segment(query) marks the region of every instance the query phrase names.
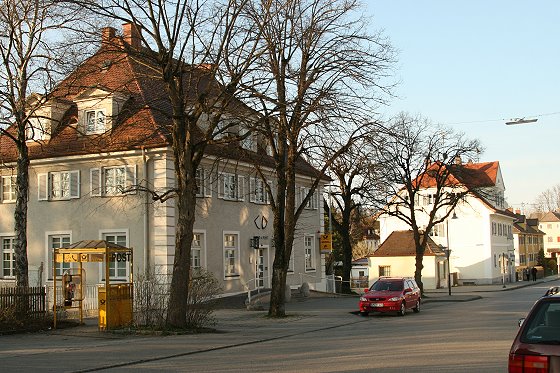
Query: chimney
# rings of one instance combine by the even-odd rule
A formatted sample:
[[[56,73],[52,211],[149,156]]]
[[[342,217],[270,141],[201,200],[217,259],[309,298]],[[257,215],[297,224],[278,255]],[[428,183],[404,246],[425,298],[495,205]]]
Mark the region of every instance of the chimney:
[[[140,27],[129,22],[122,25],[123,29],[123,40],[133,48],[139,48],[141,44],[141,34]]]
[[[521,215],[521,210],[520,209],[516,209],[515,213],[518,215]]]
[[[115,37],[116,35],[116,29],[112,27],[105,27],[103,28],[102,29],[102,45],[105,45],[110,44]]]
[[[460,156],[456,156],[454,159],[454,163],[457,165],[461,165],[462,164],[462,160]]]

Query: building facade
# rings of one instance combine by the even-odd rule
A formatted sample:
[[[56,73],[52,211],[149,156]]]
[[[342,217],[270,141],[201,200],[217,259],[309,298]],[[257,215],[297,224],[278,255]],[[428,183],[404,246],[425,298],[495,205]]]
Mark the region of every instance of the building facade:
[[[513,236],[513,213],[506,210],[504,197],[505,187],[498,162],[487,162],[483,163],[468,163],[461,165],[469,171],[461,180],[461,188],[467,188],[470,192],[456,207],[453,214],[442,223],[435,226],[429,234],[435,243],[450,250],[450,272],[455,273],[459,285],[466,284],[493,284],[514,281],[515,274]],[[427,187],[422,189],[417,197],[417,222],[420,227],[427,225],[429,212],[433,206],[434,188]],[[380,235],[382,244],[394,231],[404,231],[411,228],[398,218],[385,215],[380,215]]]
[[[516,214],[516,219],[513,226],[514,246],[515,254],[516,276],[517,280],[526,280],[530,269],[538,265],[538,255],[540,250],[544,248],[544,232],[538,229],[539,223],[537,219],[527,219],[524,215]]]
[[[28,252],[30,285],[51,284],[54,271],[59,275],[75,267],[75,263],[59,263],[53,269],[52,250],[80,240],[100,239],[133,248],[134,273],[170,276],[173,266],[177,212],[173,197],[162,202],[152,200],[152,192],[161,194],[175,188],[175,172],[170,137],[163,131],[171,115],[164,85],[155,77],[148,64],[110,46],[114,43],[137,45],[129,25],[125,25],[123,37],[117,36],[114,29],[106,28],[100,49],[57,87],[53,95],[35,115],[29,134],[30,171],[28,217]],[[198,191],[191,264],[193,268],[206,268],[220,280],[225,293],[237,293],[257,288],[270,287],[274,254],[272,225],[273,217],[266,186],[275,187],[272,158],[268,155],[266,143],[257,136],[248,136],[243,140],[220,146],[209,147],[197,174]],[[287,281],[293,287],[307,281],[311,288],[325,288],[324,262],[319,245],[319,236],[323,230],[322,183],[306,205],[298,223]],[[1,189],[0,198],[0,238],[3,262],[0,283],[14,283],[14,265],[15,147],[7,137],[0,138]],[[301,160],[296,178],[298,203],[304,198],[317,174],[315,169]],[[90,263],[85,266],[88,285],[103,281],[104,271],[100,263]],[[112,262],[110,268],[111,281],[126,281],[129,275],[126,263]],[[241,135],[245,129],[240,125],[231,129]],[[256,164],[263,173],[256,174]],[[195,69],[192,74],[205,74]]]

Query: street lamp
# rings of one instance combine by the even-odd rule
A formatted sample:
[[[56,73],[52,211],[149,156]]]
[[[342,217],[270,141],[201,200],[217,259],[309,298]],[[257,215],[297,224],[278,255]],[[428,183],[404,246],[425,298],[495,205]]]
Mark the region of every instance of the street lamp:
[[[450,264],[450,256],[451,250],[449,244],[449,220],[446,220],[446,231],[447,247],[445,250],[446,257],[447,261],[447,270],[448,290],[448,295],[451,296],[451,285]],[[459,219],[454,211],[451,219],[456,220],[454,219]]]

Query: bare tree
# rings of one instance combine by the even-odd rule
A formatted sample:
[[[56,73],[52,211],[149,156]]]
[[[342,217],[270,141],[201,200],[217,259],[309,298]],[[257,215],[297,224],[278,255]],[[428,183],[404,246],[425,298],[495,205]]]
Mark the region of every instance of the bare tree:
[[[350,280],[354,245],[361,237],[353,238],[356,228],[360,227],[361,212],[368,204],[368,197],[375,193],[375,183],[381,177],[376,174],[378,170],[371,155],[373,143],[372,136],[368,136],[357,140],[345,153],[331,163],[329,167],[329,175],[333,179],[332,188],[329,192],[333,207],[325,201],[325,209],[332,209],[331,213],[332,225],[339,234],[342,242],[342,278],[341,293],[351,293]]]
[[[4,0],[0,7],[0,141],[13,141],[17,149],[16,174],[15,182],[16,198],[14,217],[14,229],[16,237],[14,244],[15,268],[16,282],[18,286],[29,286],[27,248],[27,220],[29,185],[29,161],[28,141],[43,141],[50,131],[50,125],[44,124],[54,119],[39,110],[50,98],[49,94],[60,75],[62,66],[65,61],[64,55],[72,50],[61,42],[65,31],[70,30],[78,17],[78,10],[72,7],[62,7],[57,1],[15,0]]]
[[[560,211],[560,184],[557,184],[541,193],[538,195],[534,204],[534,208],[539,212]]]
[[[406,114],[400,114],[394,121],[390,131],[385,138],[384,146],[377,148],[377,162],[383,168],[385,177],[381,189],[373,199],[378,201],[380,213],[397,218],[407,224],[412,230],[416,247],[415,270],[415,279],[422,290],[423,287],[421,279],[423,266],[422,262],[429,235],[434,226],[445,221],[460,201],[474,191],[466,187],[465,181],[468,176],[468,170],[459,163],[459,159],[474,159],[480,154],[480,145],[478,140],[469,140],[462,134],[458,134],[449,129],[433,125],[429,122],[418,117],[412,117]],[[430,188],[431,202],[427,210],[417,202],[424,197],[422,193],[426,188]]]
[[[366,35],[365,20],[358,17],[359,3],[353,0],[255,0],[249,2],[244,13],[254,33],[260,37],[263,53],[259,55],[254,68],[242,85],[255,109],[262,116],[255,127],[268,141],[274,161],[274,170],[277,186],[275,192],[267,186],[273,212],[275,258],[273,263],[272,288],[269,316],[280,317],[285,315],[284,299],[287,272],[298,219],[332,161],[345,152],[367,123],[371,122],[373,107],[381,101],[382,93],[387,93],[389,86],[382,83],[389,72],[393,58],[391,46],[379,35]],[[315,165],[318,173],[308,181],[311,186],[308,194],[302,198],[301,204],[296,205],[296,172],[307,164],[306,160]],[[325,148],[330,149],[328,158],[319,158]]]
[[[238,140],[240,137],[224,138],[231,128],[253,115],[235,97],[239,82],[252,62],[255,42],[247,37],[259,38],[236,26],[244,1],[226,1],[208,2],[188,1],[101,0],[80,2],[82,6],[100,16],[130,24],[136,43],[114,44],[114,48],[119,48],[147,64],[150,72],[146,78],[163,82],[169,104],[168,109],[157,103],[149,103],[162,115],[168,118],[160,132],[169,134],[172,144],[175,174],[175,187],[161,194],[151,193],[154,199],[162,201],[174,198],[177,214],[174,260],[167,317],[167,325],[174,327],[185,327],[187,323],[187,305],[190,277],[191,249],[195,219],[197,185],[196,174],[208,146]]]

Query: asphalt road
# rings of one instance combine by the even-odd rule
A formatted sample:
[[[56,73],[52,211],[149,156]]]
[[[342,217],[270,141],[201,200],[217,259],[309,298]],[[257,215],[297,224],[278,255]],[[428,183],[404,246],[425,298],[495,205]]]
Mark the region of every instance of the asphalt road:
[[[347,299],[327,300],[317,300],[315,313],[325,320],[325,328],[255,345],[240,346],[223,351],[215,351],[174,359],[143,364],[129,369],[148,371],[180,371],[181,367],[188,371],[201,372],[419,372],[507,372],[507,361],[509,349],[516,332],[518,319],[524,316],[534,301],[548,288],[548,284],[510,291],[484,294],[483,299],[471,302],[426,304],[420,314],[410,312],[403,318],[390,315],[375,315],[365,318],[348,313],[356,303]],[[305,304],[288,307],[293,312],[303,311]],[[333,328],[327,328],[329,317],[333,322]],[[333,316],[346,311],[345,317]]]
[[[543,294],[547,288],[560,282],[555,281],[509,291],[482,293],[482,299],[468,302],[456,302],[426,303],[419,315],[410,311],[403,317],[384,315],[359,316],[351,312],[356,310],[357,298],[317,298],[302,302],[291,302],[287,307],[290,317],[280,320],[273,320],[263,317],[265,313],[222,309],[218,314],[220,333],[158,337],[148,337],[109,335],[88,331],[56,331],[42,335],[0,336],[0,372],[59,371],[76,372],[80,371],[173,372],[474,372],[506,372],[509,348],[516,332],[518,319],[524,316],[534,301]]]

